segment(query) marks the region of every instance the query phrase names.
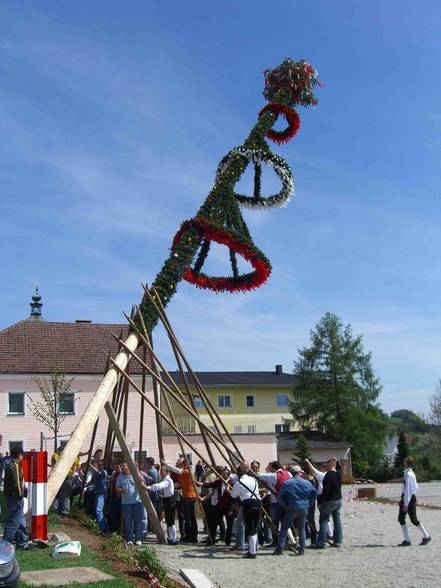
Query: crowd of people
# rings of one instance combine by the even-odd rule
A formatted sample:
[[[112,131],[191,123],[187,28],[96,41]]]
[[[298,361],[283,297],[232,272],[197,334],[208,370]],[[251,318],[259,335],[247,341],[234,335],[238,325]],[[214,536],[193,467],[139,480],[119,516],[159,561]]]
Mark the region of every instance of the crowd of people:
[[[147,493],[160,521],[166,524],[168,545],[182,543],[199,544],[198,513],[204,524],[204,545],[214,545],[220,541],[246,558],[255,559],[260,548],[267,547],[273,548],[273,555],[280,555],[288,548],[301,557],[307,547],[312,549],[341,548],[344,541],[340,514],[342,505],[341,473],[337,459],[332,457],[318,469],[306,459],[304,467],[283,465],[276,461],[269,462],[263,472],[258,461],[241,461],[234,472],[227,466],[212,466],[198,462],[194,472],[185,458],[179,458],[174,466],[163,461],[159,464],[150,456],[138,471],[141,485]],[[142,545],[151,529],[145,507],[136,482],[126,461],[112,462],[106,469],[101,448],[97,450],[88,464],[80,462],[80,456],[74,461],[52,507],[61,515],[68,515],[76,495],[82,506],[96,521],[101,533],[121,533],[127,547]],[[13,451],[5,469],[4,490],[9,510],[4,532],[4,539],[16,542],[18,548],[29,549],[29,541],[23,511],[23,501],[26,491],[21,464],[23,451]],[[406,515],[422,534],[422,545],[429,543],[432,539],[416,515],[416,496],[418,487],[411,458],[406,458],[403,485],[398,518],[404,538],[400,546],[411,546],[406,520]],[[62,451],[60,446],[52,456],[51,465],[55,465]]]
[[[175,465],[163,461],[159,464],[150,456],[138,472],[143,485],[160,520],[165,522],[167,529],[167,540],[170,545],[177,545],[179,532],[179,542],[197,544],[199,540],[198,513],[203,522],[206,536],[202,544],[213,545],[220,541],[239,553],[246,551],[244,557],[255,558],[259,547],[271,546],[276,556],[290,549],[303,556],[308,538],[312,548],[324,549],[328,546],[341,547],[343,538],[340,514],[342,502],[340,473],[336,459],[332,458],[318,470],[307,461],[307,468],[283,465],[276,461],[269,462],[263,472],[258,461],[241,461],[234,472],[227,466],[210,466],[199,461],[193,471],[185,459],[180,457]],[[58,494],[53,507],[62,515],[69,514],[70,502],[78,494],[86,511],[95,518],[101,533],[117,532],[122,534],[127,546],[142,544],[149,531],[148,516],[127,462],[115,462],[105,469],[102,450],[97,449],[86,472],[87,464],[76,460]],[[59,448],[52,458],[52,466],[56,462],[63,448]],[[319,513],[317,522],[317,504]]]

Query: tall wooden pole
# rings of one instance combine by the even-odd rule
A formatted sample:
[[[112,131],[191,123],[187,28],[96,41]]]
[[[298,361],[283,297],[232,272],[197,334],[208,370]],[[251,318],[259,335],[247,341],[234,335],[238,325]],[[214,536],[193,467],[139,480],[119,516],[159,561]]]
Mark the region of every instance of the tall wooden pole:
[[[139,454],[138,465],[141,466],[142,455],[143,447],[143,436],[144,416],[145,402],[143,398],[144,397],[140,397],[140,417],[139,424],[140,422],[139,431],[139,439],[138,448]],[[142,369],[142,376],[141,387],[144,393],[146,392],[146,371],[144,367]],[[143,360],[146,364],[147,360],[147,350],[144,344],[143,351]]]
[[[249,159],[237,150],[232,156],[233,163],[217,175],[215,183],[193,220],[225,227],[235,217],[235,226],[245,241],[249,241],[260,261],[265,265],[265,257],[253,244],[249,233],[232,190],[235,183],[239,180],[249,163]],[[124,371],[130,355],[123,349],[116,357],[116,364],[107,372],[84,412],[69,441],[52,471],[48,481],[48,505],[51,505],[71,466],[80,452],[84,442],[117,383],[117,369]],[[159,294],[164,305],[168,304],[184,274],[191,266],[203,241],[202,233],[195,230],[189,225],[181,231],[176,249],[172,251],[154,280],[153,285]],[[241,146],[243,152],[259,150],[270,152],[265,137],[278,117],[278,111],[272,107],[259,113],[258,119],[247,138]],[[267,85],[265,94],[272,103],[283,107],[302,102],[299,98],[299,92],[293,90],[291,81],[284,82],[281,87],[276,87],[268,81],[273,78],[268,74],[266,78]],[[288,67],[309,67],[308,79],[305,83],[310,92],[317,82],[316,72],[308,63],[285,60],[274,72],[282,71]],[[159,318],[155,308],[147,301],[143,300],[142,309],[148,332],[152,332]],[[138,336],[131,332],[125,342],[129,349],[134,352],[139,344]],[[315,99],[311,91],[311,99],[309,103],[314,104]]]
[[[125,440],[125,437],[120,427],[114,411],[110,403],[106,402],[105,407],[109,420],[117,438],[119,444],[124,455],[124,458],[129,468],[139,495],[148,513],[148,516],[158,540],[159,543],[166,543],[165,536],[156,512],[140,477],[138,469],[131,455]]]
[[[53,469],[48,480],[47,501],[49,507],[52,503],[68,472],[80,451],[84,442],[98,417],[102,411],[116,384],[118,379],[118,371],[116,367],[111,367],[107,372],[98,388],[92,397],[87,407]],[[115,359],[115,363],[120,369],[125,370],[130,356],[129,352],[124,349],[118,353]],[[134,333],[130,333],[125,342],[129,350],[133,352],[137,349],[139,342],[138,336]]]

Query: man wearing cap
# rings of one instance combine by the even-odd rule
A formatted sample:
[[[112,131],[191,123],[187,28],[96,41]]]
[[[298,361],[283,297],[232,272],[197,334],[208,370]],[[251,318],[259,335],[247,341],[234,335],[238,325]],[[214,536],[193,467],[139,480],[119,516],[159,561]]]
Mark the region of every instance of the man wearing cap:
[[[285,548],[288,529],[294,524],[299,534],[299,542],[298,555],[304,555],[306,535],[305,532],[305,521],[310,502],[317,495],[317,491],[311,483],[301,478],[303,471],[299,466],[294,466],[291,471],[293,475],[291,479],[284,482],[277,496],[279,503],[284,510],[277,547],[273,553],[275,555],[281,555]]]

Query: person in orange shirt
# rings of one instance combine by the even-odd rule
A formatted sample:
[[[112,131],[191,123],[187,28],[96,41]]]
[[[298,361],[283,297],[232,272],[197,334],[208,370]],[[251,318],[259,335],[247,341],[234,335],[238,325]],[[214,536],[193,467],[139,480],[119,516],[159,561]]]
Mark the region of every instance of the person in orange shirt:
[[[185,459],[183,458],[177,461],[176,467],[164,462],[171,472],[178,474],[179,478],[179,483],[182,490],[182,496],[184,515],[184,536],[181,540],[181,542],[190,543],[197,543],[198,541],[197,537],[198,531],[196,516],[195,512],[196,494],[193,484],[193,474],[191,470],[187,465]]]

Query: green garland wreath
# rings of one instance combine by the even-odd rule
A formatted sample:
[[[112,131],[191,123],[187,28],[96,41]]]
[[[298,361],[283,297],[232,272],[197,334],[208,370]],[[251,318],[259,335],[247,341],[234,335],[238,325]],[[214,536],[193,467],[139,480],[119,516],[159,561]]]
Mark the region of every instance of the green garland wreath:
[[[277,194],[269,196],[262,196],[260,193],[260,180],[255,194],[251,197],[234,192],[234,196],[239,202],[242,207],[247,207],[251,209],[269,209],[279,207],[286,207],[291,198],[294,193],[294,179],[290,168],[286,160],[268,150],[246,148],[241,146],[232,150],[223,158],[218,167],[216,175],[216,182],[221,182],[224,175],[235,161],[238,157],[245,158],[247,163],[253,163],[257,166],[261,166],[262,163],[272,167],[282,183],[282,188]]]

